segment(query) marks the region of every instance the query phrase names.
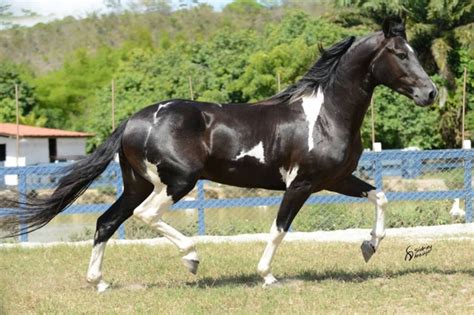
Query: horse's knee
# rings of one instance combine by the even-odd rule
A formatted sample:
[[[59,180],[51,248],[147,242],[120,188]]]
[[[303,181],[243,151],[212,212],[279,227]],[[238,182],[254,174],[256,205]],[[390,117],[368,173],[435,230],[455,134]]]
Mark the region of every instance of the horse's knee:
[[[377,206],[381,207],[383,208],[388,202],[388,200],[384,192],[382,191],[377,192],[376,190],[373,190],[368,192],[368,199]]]
[[[106,224],[104,224],[98,221],[97,224],[96,231],[94,237],[94,245],[101,244],[99,243],[107,242],[116,230],[116,228],[114,228],[110,225]]]

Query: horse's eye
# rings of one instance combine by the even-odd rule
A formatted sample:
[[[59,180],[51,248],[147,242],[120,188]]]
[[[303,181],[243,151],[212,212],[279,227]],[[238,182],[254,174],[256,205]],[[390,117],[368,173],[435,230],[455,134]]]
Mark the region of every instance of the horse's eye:
[[[406,53],[397,53],[397,55],[396,53],[397,57],[401,59],[402,60],[408,59],[406,58],[408,57]]]

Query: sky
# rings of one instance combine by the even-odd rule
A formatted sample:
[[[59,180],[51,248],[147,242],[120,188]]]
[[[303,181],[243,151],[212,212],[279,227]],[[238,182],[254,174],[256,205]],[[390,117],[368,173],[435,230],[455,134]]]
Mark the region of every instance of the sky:
[[[60,1],[56,0],[5,0],[1,3],[10,5],[10,11],[15,15],[21,15],[23,9],[36,12],[39,16],[34,18],[23,18],[15,21],[14,23],[26,26],[31,26],[39,22],[45,22],[56,19],[60,19],[66,16],[73,16],[77,18],[83,17],[92,12],[107,13],[107,8],[105,5],[103,0],[64,0]],[[207,3],[213,6],[218,11],[233,0],[200,0],[201,3]],[[173,2],[176,6],[180,2],[177,0],[173,0]],[[192,3],[192,0],[183,0],[183,2]],[[126,3],[126,0],[122,0],[122,3]]]

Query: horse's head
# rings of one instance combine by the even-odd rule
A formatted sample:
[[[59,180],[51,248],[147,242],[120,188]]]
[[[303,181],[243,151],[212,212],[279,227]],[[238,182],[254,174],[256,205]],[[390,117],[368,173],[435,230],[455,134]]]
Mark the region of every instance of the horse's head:
[[[437,95],[437,89],[429,77],[420,64],[414,51],[406,40],[405,27],[400,17],[392,17],[386,19],[383,24],[383,34],[380,35],[380,43],[378,51],[371,63],[370,68],[373,76],[378,84],[382,84],[414,100],[417,105],[423,106],[427,106],[433,103]]]

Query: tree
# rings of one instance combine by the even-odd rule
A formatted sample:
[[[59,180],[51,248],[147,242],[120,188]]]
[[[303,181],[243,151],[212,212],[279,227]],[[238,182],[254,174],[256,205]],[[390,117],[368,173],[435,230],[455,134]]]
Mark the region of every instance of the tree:
[[[168,14],[170,13],[172,8],[170,0],[135,0],[129,2],[129,7],[133,10],[131,11],[142,12],[159,12]]]
[[[7,4],[0,4],[0,29],[7,28],[12,26],[12,23],[6,19],[12,16],[11,12],[9,11],[11,5]]]
[[[384,18],[389,15],[397,14],[405,17],[407,22],[408,34],[409,39],[425,69],[431,74],[440,74],[436,81],[440,91],[439,103],[440,107],[439,112],[440,118],[439,123],[440,131],[446,146],[453,147],[460,144],[460,116],[459,87],[456,83],[463,69],[463,63],[460,56],[460,51],[464,49],[473,59],[474,55],[474,6],[471,0],[457,0],[453,1],[437,0],[423,0],[419,1],[399,0],[384,1],[380,0],[333,0],[335,5],[341,7],[356,7],[358,15],[372,19],[375,24],[380,25]]]
[[[69,56],[62,69],[57,71],[51,72],[48,75],[40,77],[35,80],[40,112],[48,117],[48,126],[58,128],[71,128],[75,127],[75,118],[87,111],[94,102],[95,90],[110,82],[112,75],[120,57],[121,52],[105,47],[94,55],[90,54],[84,49],[77,50],[72,56]]]
[[[0,63],[0,122],[14,122],[16,116],[15,85],[18,85],[19,89],[19,99],[20,115],[28,115],[34,109],[37,104],[37,100],[34,87],[27,82],[31,80],[28,77],[27,71],[16,65],[8,63]]]
[[[236,14],[243,15],[241,16],[249,15],[253,15],[257,13],[265,7],[256,0],[234,0],[234,1],[227,5],[224,9],[226,11],[230,11]]]

